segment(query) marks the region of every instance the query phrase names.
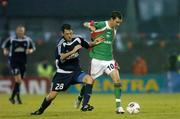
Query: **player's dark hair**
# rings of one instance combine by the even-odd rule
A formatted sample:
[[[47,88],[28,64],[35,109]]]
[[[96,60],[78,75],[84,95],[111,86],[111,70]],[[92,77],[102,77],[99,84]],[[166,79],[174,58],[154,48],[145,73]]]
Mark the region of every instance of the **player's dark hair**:
[[[63,24],[61,28],[61,31],[64,32],[65,28],[67,30],[71,30],[71,25],[69,24]]]
[[[112,11],[111,17],[112,19],[116,19],[117,18],[122,19],[122,16],[120,12],[118,11]]]
[[[16,30],[18,28],[22,28],[26,29],[24,25],[20,24],[16,26]]]

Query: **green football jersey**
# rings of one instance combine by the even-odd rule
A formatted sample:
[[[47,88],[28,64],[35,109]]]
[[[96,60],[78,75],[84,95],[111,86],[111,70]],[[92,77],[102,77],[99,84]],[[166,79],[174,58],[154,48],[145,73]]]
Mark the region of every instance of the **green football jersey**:
[[[104,37],[104,41],[101,43],[93,47],[91,51],[90,52],[90,57],[93,58],[101,60],[105,60],[108,61],[113,59],[113,48],[112,44],[116,31],[116,30],[109,27],[108,22],[109,21],[102,21],[100,22],[95,22],[93,26],[96,28],[96,31],[92,32],[91,34],[91,38],[94,39],[98,37]]]

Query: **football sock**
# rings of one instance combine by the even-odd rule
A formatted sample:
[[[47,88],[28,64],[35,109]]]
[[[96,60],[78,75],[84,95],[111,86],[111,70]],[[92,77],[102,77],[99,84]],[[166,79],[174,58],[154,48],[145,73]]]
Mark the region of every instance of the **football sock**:
[[[20,84],[22,83],[18,83],[16,95],[17,95],[17,100],[20,101],[21,101],[20,96]]]
[[[19,91],[16,95],[17,95],[17,101],[20,103],[22,103],[21,100]]]
[[[116,100],[116,107],[120,107],[121,105],[121,98],[120,100],[121,96],[121,83],[114,83],[114,93]]]
[[[78,97],[78,100],[82,100],[82,99],[84,95],[85,89],[85,85],[83,85],[81,89],[80,93]]]
[[[92,84],[86,84],[84,89],[84,93],[83,106],[87,105],[89,101],[90,97],[92,93]]]
[[[52,100],[47,101],[46,98],[45,98],[42,103],[39,109],[40,112],[44,112],[45,109],[51,104]]]
[[[19,90],[20,83],[16,82],[14,86],[13,93],[12,91],[11,99],[14,99],[15,96]]]

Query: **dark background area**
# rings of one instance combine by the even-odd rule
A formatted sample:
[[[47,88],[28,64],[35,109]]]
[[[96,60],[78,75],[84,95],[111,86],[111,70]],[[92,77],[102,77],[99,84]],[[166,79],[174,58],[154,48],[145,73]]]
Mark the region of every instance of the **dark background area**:
[[[89,31],[82,26],[82,22],[93,20],[97,21],[106,20],[110,17],[111,11],[116,10],[120,11],[123,15],[123,23],[118,30],[116,39],[114,47],[114,54],[115,58],[118,62],[121,68],[121,73],[132,73],[132,65],[134,61],[138,56],[142,56],[147,61],[148,67],[148,73],[157,74],[162,73],[167,71],[168,59],[169,55],[175,52],[175,53],[180,54],[180,0],[112,0],[114,1],[106,0],[93,0],[89,1],[81,0],[31,0],[28,1],[24,0],[9,0],[7,5],[5,7],[2,3],[0,6],[0,43],[5,40],[7,36],[14,34],[16,26],[23,23],[27,28],[27,35],[31,37],[36,43],[37,51],[33,54],[29,56],[28,63],[28,75],[36,75],[36,66],[43,58],[47,58],[51,64],[54,64],[54,52],[56,41],[60,32],[61,25],[64,23],[70,23],[73,28],[75,33],[80,35],[88,40],[89,38]],[[81,63],[83,69],[88,70],[90,60],[87,51],[83,49],[81,56]],[[4,57],[0,51],[0,75],[2,74],[4,67],[7,67],[7,57]]]

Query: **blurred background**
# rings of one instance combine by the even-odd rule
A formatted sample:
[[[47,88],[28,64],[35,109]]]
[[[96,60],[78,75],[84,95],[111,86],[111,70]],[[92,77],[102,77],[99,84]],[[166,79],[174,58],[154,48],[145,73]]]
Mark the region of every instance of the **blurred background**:
[[[87,39],[90,39],[89,31],[82,26],[82,22],[93,20],[95,21],[108,20],[113,10],[121,11],[123,15],[123,24],[118,28],[116,39],[114,42],[114,56],[120,66],[120,74],[126,83],[126,87],[124,87],[124,91],[129,92],[180,92],[179,84],[180,86],[180,6],[180,0],[103,0],[93,0],[89,1],[81,0],[31,0],[28,1],[24,0],[1,0],[0,5],[0,44],[10,35],[15,34],[15,29],[17,25],[22,24],[26,26],[27,30],[27,35],[31,37],[36,44],[37,51],[28,57],[27,76],[41,77],[39,64],[51,64],[53,72],[55,70],[54,65],[54,53],[55,45],[60,33],[61,25],[64,23],[68,23],[72,25],[75,33]],[[7,57],[3,56],[2,51],[0,53],[0,77],[10,76],[7,64]],[[86,50],[83,50],[81,54],[81,61],[82,69],[88,70],[90,59]],[[107,78],[105,75],[100,82],[103,86],[107,86],[102,80]],[[97,91],[111,91],[111,89],[104,90],[101,86]],[[52,73],[49,73],[47,77],[51,79]],[[134,84],[136,88],[133,88]]]

